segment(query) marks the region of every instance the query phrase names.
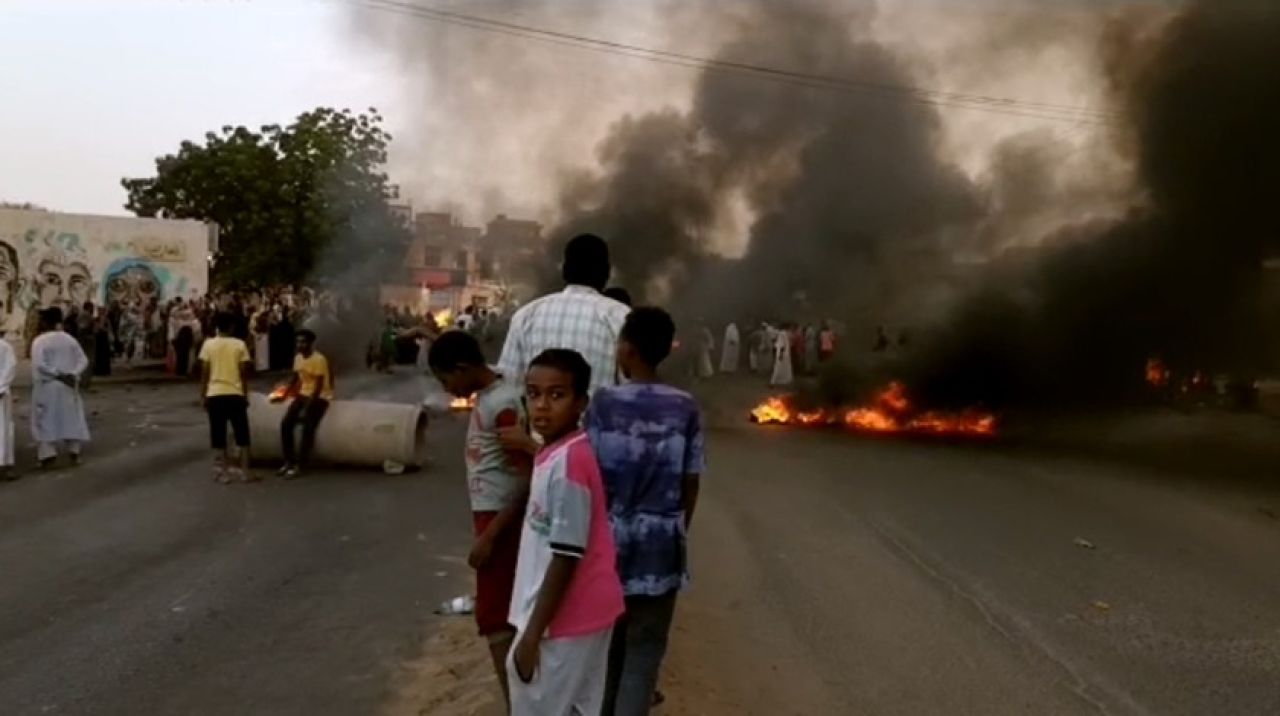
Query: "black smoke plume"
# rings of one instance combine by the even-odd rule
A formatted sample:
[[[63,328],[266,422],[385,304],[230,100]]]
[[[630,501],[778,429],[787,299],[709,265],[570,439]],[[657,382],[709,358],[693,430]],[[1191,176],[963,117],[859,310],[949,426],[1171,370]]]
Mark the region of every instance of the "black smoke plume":
[[[1266,261],[1280,250],[1280,131],[1280,80],[1280,4],[1260,2],[1192,2],[1147,42],[1129,46],[1110,62],[1126,122],[1117,134],[1132,143],[1143,200],[1122,220],[1110,224],[1074,226],[1032,256],[1004,257],[1003,268],[1015,276],[965,303],[947,329],[939,332],[912,371],[917,389],[938,403],[975,402],[1048,406],[1129,398],[1139,389],[1146,359],[1158,356],[1177,372],[1250,378],[1268,367],[1275,335],[1262,311],[1268,302]]]

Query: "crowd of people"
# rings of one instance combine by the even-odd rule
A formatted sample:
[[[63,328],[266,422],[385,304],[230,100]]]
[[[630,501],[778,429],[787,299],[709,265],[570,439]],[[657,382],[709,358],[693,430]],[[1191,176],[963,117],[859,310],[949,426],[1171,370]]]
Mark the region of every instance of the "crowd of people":
[[[694,377],[704,379],[711,378],[718,373],[729,375],[738,373],[745,352],[747,370],[752,374],[768,375],[770,386],[790,386],[798,375],[811,375],[817,372],[820,365],[831,359],[836,350],[837,332],[833,322],[823,321],[804,324],[785,322],[775,324],[760,322],[744,337],[736,322],[731,322],[725,327],[718,357],[717,344],[711,329],[704,323],[697,326],[689,369]]]
[[[676,345],[676,323],[661,307],[630,307],[626,294],[604,292],[611,271],[607,245],[599,237],[582,234],[564,249],[564,289],[531,302],[511,315],[497,366],[488,365],[482,345],[496,316],[471,310],[448,331],[431,316],[388,312],[387,321],[397,338],[419,334],[429,369],[454,396],[475,398],[463,449],[474,532],[468,563],[477,571],[476,620],[513,715],[646,714],[661,697],[656,687],[678,594],[688,583],[687,540],[705,464],[700,408],[691,394],[663,382],[660,369]],[[290,364],[293,378],[278,398],[291,401],[280,426],[285,462],[280,475],[295,478],[304,467],[334,392],[333,370],[315,347],[316,333],[300,326],[318,313],[344,310],[340,303],[313,291],[224,293],[144,308],[111,306],[101,314],[87,306],[73,320],[56,308],[42,310],[31,342],[33,386],[32,426],[42,466],[53,463],[61,449],[75,462],[89,436],[80,392],[101,345],[113,356],[166,355],[174,373],[186,374],[193,353],[200,367],[200,398],[207,412],[218,481],[254,480],[249,467],[248,383],[254,369]],[[17,360],[7,343],[0,343],[0,463],[13,463],[11,390]],[[736,357],[725,355],[720,367],[736,370]],[[232,460],[228,426],[239,452]]]
[[[686,538],[694,513],[705,456],[700,410],[691,394],[664,383],[658,371],[675,346],[675,321],[660,307],[632,307],[604,293],[611,270],[607,246],[600,238],[584,234],[567,243],[563,265],[564,289],[531,302],[512,315],[497,367],[488,366],[478,338],[466,331],[444,331],[429,349],[428,366],[450,394],[476,397],[463,447],[475,538],[468,560],[477,573],[476,623],[491,652],[494,668],[514,715],[646,714],[660,697],[656,688],[678,592],[689,583]]]
[[[74,323],[77,329],[81,328],[81,322],[68,320],[59,307],[33,311],[36,320],[28,346],[32,373],[30,433],[37,446],[37,460],[41,468],[51,467],[61,453],[65,453],[73,464],[79,464],[82,446],[90,437],[81,391],[85,377],[92,367],[90,359],[77,335],[72,334],[64,328]],[[13,393],[18,364],[17,353],[8,341],[0,339],[0,476],[7,480],[16,479],[16,427],[13,406]]]

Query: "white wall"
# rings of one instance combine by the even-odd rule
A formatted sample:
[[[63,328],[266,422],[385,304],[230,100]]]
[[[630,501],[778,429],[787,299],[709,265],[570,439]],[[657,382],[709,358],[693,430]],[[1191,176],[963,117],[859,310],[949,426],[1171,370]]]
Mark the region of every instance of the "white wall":
[[[100,216],[26,210],[0,209],[0,327],[12,337],[20,336],[28,308],[56,305],[64,307],[89,301],[106,306],[111,300],[145,301],[154,296],[164,302],[176,296],[187,297],[207,292],[209,226],[201,222]]]

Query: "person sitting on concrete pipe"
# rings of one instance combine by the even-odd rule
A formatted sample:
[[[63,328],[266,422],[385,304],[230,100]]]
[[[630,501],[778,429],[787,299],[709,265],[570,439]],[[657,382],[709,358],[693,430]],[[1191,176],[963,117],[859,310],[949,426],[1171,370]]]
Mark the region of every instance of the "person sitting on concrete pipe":
[[[285,462],[278,473],[287,480],[297,478],[301,470],[306,467],[314,445],[316,431],[334,396],[334,381],[327,358],[315,349],[316,335],[312,330],[304,329],[297,332],[294,372],[287,394],[296,395],[286,412],[281,424],[282,450]],[[295,451],[295,432],[299,423],[303,427],[300,449]]]

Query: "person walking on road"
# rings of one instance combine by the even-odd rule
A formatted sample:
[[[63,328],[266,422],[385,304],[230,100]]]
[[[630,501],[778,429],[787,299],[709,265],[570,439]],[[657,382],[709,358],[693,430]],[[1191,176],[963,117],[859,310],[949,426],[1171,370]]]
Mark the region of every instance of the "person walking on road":
[[[250,440],[247,397],[248,371],[251,359],[246,344],[240,339],[230,336],[234,326],[234,316],[220,312],[214,319],[215,337],[203,342],[199,356],[201,371],[201,400],[209,419],[211,447],[215,452],[215,481],[225,484],[235,479],[246,482],[254,480],[250,467]],[[227,427],[230,423],[239,453],[239,469],[231,467],[228,454]]]
[[[722,349],[722,355],[720,363],[720,372],[726,374],[735,374],[739,366],[741,351],[741,337],[736,323],[730,322],[725,330]]]
[[[80,379],[89,366],[89,361],[79,343],[61,329],[62,311],[54,306],[41,312],[40,333],[34,340],[32,346],[32,368],[33,388],[31,417],[33,437],[37,443],[37,457],[42,468],[50,467],[56,459],[61,445],[69,454],[73,464],[79,464],[82,444],[90,439],[81,396],[78,389]]]
[[[297,395],[289,406],[281,424],[282,447],[284,462],[279,474],[286,479],[298,478],[301,471],[307,467],[315,441],[316,431],[334,397],[334,382],[327,357],[315,350],[316,334],[307,328],[297,332],[293,381],[287,393]],[[303,428],[300,449],[295,450],[295,433],[299,424]]]
[[[8,481],[16,479],[15,464],[15,434],[12,392],[13,382],[16,376],[17,360],[16,353],[9,342],[0,336],[0,479]]]

